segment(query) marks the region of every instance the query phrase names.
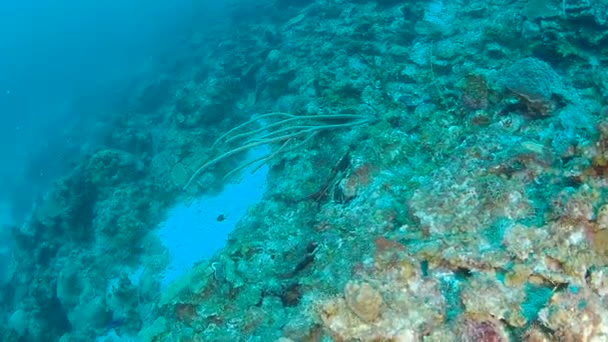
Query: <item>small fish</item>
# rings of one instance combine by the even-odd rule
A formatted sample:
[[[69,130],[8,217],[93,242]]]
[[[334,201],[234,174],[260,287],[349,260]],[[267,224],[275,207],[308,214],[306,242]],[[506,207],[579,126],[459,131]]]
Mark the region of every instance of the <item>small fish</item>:
[[[221,222],[225,220],[226,220],[227,217],[223,214],[221,214],[217,216],[216,221]]]

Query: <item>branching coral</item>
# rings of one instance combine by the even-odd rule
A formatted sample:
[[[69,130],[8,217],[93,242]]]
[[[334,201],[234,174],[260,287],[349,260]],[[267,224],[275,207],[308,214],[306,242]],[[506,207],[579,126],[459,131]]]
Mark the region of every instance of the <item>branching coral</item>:
[[[226,174],[225,178],[246,167],[259,162],[261,165],[279,155],[302,147],[314,137],[318,132],[362,125],[370,121],[368,116],[353,114],[309,115],[300,116],[281,112],[276,112],[257,116],[223,134],[215,141],[210,150],[212,155],[218,145],[226,145],[226,150],[211,158],[197,169],[185,185],[184,189],[188,188],[193,181],[205,170],[223,160],[241,152],[247,151],[259,146],[282,143],[277,149],[238,166]],[[260,127],[251,128],[255,123]],[[237,145],[231,148],[230,145]]]

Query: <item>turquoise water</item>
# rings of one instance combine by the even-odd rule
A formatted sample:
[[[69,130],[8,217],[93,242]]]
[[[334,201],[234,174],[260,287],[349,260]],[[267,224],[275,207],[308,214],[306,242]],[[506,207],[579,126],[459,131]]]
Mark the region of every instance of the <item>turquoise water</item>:
[[[40,0],[0,4],[0,143],[0,341],[282,341],[608,341],[608,100],[608,1],[523,0],[519,1],[310,1],[146,2],[142,1],[94,3]]]

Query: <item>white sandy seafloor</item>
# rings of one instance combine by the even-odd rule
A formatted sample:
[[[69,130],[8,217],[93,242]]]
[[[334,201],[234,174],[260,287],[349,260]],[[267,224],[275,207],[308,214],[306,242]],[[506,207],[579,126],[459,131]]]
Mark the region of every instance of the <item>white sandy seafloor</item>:
[[[265,165],[252,174],[252,167],[244,169],[237,182],[226,184],[221,192],[212,196],[204,195],[190,203],[181,203],[170,209],[166,221],[161,224],[158,230],[158,235],[169,256],[169,264],[162,275],[161,287],[166,288],[168,284],[184,274],[193,267],[196,263],[209,258],[216,252],[223,247],[230,233],[235,227],[239,220],[245,216],[249,207],[260,201],[266,189],[266,179],[269,168]],[[267,148],[252,151],[248,157],[252,159],[267,153]]]

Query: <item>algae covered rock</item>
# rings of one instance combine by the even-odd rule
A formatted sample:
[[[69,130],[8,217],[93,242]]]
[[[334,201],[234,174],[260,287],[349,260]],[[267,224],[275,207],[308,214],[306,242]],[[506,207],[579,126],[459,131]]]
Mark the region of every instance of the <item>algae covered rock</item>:
[[[115,186],[119,184],[134,181],[137,177],[141,176],[145,169],[143,162],[139,160],[136,156],[125,151],[110,149],[106,149],[97,152],[90,157],[85,169],[88,181],[98,188],[103,189],[103,188]]]

